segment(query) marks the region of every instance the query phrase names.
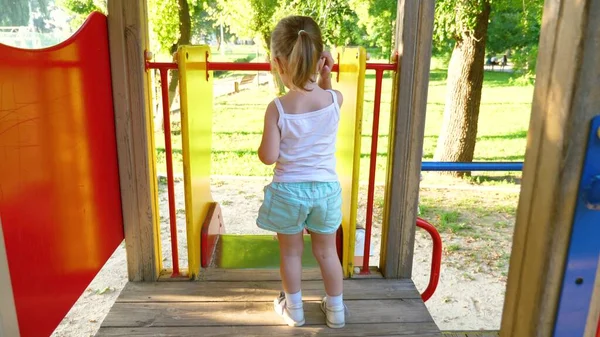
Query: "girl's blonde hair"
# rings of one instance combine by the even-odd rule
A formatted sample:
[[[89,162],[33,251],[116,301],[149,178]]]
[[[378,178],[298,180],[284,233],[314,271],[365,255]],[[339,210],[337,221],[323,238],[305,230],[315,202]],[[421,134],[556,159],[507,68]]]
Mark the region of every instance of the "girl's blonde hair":
[[[290,75],[291,84],[294,88],[306,91],[305,86],[317,72],[317,66],[323,50],[323,43],[320,29],[316,22],[310,17],[304,16],[290,16],[279,21],[271,35],[271,59],[278,58],[285,61],[287,69],[282,69]]]

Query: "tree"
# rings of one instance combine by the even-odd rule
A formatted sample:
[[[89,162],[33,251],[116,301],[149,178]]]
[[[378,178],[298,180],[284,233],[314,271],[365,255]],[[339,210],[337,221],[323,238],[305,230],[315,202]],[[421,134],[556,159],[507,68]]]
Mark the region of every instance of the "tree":
[[[315,0],[288,0],[280,2],[280,7],[275,15],[275,19],[278,20],[290,15],[302,15],[312,17],[320,27],[324,44],[332,47],[353,44],[357,44],[361,41],[364,30],[359,27],[357,14],[346,0],[329,0],[325,1]]]
[[[179,46],[191,44],[191,31],[192,33],[190,8],[198,4],[194,3],[191,7],[188,0],[150,0],[149,6],[150,8],[150,21],[152,25],[152,29],[158,40],[161,52],[168,52],[169,55],[174,55]],[[170,107],[177,93],[176,91],[179,83],[179,74],[177,70],[170,71],[171,76],[169,82],[169,107]]]
[[[0,22],[0,26],[29,26],[32,16],[37,16],[46,19],[48,15],[49,0],[0,0]]]
[[[359,25],[359,20],[357,14],[353,9],[347,0],[289,0],[281,2],[281,6],[276,16],[279,19],[289,15],[303,15],[312,17],[317,23],[321,29],[323,40],[325,44],[332,46],[340,46],[352,44],[358,44],[362,39],[364,32]]]
[[[489,28],[488,27],[487,51],[492,54],[506,53],[508,50],[512,55],[513,69],[526,77],[533,77],[535,70],[535,62],[537,58],[537,49],[541,28],[542,13],[544,2],[543,0],[509,0],[495,3],[491,14]]]
[[[381,51],[382,55],[390,56],[393,45],[393,35],[395,28],[397,9],[397,0],[351,0],[349,3],[359,18],[359,24],[366,32],[366,41],[371,46],[378,47]]]
[[[103,13],[107,13],[107,0],[58,0],[57,5],[62,8],[68,13],[72,15],[72,18],[70,22],[71,29],[75,30],[78,29],[92,12],[97,11]]]
[[[435,36],[437,40],[451,39],[455,42],[448,70],[447,93],[442,130],[438,141],[434,159],[438,161],[461,162],[472,162],[475,146],[483,80],[487,32],[491,8],[490,0],[438,0],[436,3]]]

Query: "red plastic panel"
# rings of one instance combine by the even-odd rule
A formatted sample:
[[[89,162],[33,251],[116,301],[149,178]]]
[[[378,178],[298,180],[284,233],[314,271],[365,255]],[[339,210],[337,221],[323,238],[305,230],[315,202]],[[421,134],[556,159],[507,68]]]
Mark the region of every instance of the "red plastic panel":
[[[123,239],[123,230],[120,197],[106,17],[95,12],[74,36],[58,46],[41,50],[23,50],[0,45],[0,211],[21,337],[49,336],[70,308]]]
[[[208,268],[213,260],[213,257],[219,236],[220,234],[226,234],[220,207],[218,203],[212,203],[201,229],[201,268]]]

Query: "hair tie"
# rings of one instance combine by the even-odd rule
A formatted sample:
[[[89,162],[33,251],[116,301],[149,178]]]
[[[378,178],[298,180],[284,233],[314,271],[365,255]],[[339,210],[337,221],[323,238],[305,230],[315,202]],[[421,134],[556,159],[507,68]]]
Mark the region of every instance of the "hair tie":
[[[302,33],[306,33],[306,31],[302,29],[298,31],[298,35],[299,37]]]

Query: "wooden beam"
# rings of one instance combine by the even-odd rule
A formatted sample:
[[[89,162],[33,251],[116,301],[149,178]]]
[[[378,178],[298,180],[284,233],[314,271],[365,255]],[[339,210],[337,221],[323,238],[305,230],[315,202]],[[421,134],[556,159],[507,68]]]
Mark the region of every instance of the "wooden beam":
[[[150,106],[149,77],[145,69],[145,54],[148,44],[147,13],[146,0],[133,1],[125,0],[108,0],[108,19],[112,80],[118,152],[122,207],[127,253],[129,281],[155,281],[158,277],[161,266],[158,223],[158,205],[153,132]]]
[[[590,308],[587,320],[586,326],[585,333],[584,337],[598,337],[597,334],[600,330],[600,260],[597,269],[593,294],[590,300]]]
[[[600,45],[596,42],[600,33],[600,23],[595,19],[600,13],[600,1],[586,0],[574,2],[566,0],[547,0],[545,4],[540,41],[536,80],[523,176],[522,188],[517,215],[501,330],[501,337],[518,336],[552,336],[560,292],[587,140],[591,119],[600,112]]]
[[[399,0],[396,29],[396,49],[399,53],[398,68],[394,81],[393,103],[390,130],[389,152],[386,187],[381,262],[382,272],[386,278],[411,278],[419,187],[419,180],[422,157],[427,97],[428,89],[435,2],[434,0]]]
[[[499,331],[442,331],[442,336],[445,337],[498,337],[499,335]]]
[[[0,300],[0,326],[0,336],[12,336],[19,337],[20,335],[13,293],[12,289],[10,273],[4,239],[1,218],[0,220]]]

